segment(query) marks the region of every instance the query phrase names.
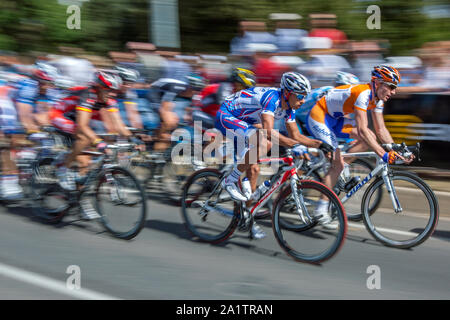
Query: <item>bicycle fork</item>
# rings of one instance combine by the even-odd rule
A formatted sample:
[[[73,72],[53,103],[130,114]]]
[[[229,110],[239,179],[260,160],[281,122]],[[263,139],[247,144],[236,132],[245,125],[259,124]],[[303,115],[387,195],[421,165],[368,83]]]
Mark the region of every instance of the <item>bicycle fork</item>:
[[[386,186],[386,187],[394,208],[394,212],[396,213],[400,213],[404,210],[402,208],[399,200],[389,172],[387,167],[386,165],[383,169],[382,173],[382,177]]]
[[[312,218],[309,215],[306,207],[305,204],[302,191],[298,192],[297,191],[297,184],[299,183],[299,179],[297,175],[293,175],[290,180],[290,184],[291,186],[292,192],[296,206],[297,212],[304,224],[308,224],[312,222]]]

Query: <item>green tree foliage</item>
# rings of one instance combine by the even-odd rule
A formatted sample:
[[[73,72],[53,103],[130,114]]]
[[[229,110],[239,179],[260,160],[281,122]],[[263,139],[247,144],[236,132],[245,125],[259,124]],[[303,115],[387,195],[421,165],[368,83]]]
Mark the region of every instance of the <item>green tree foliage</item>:
[[[269,20],[269,13],[296,13],[302,16],[301,29],[310,30],[308,15],[312,13],[335,13],[338,18],[338,28],[344,31],[350,39],[389,39],[392,54],[405,54],[427,41],[449,40],[449,16],[436,19],[431,19],[423,13],[423,4],[448,4],[443,0],[385,0],[381,1],[349,0],[320,1],[298,0],[178,0],[182,50],[189,52],[209,52],[228,53],[231,39],[238,34],[238,23],[242,20],[251,20],[266,21],[269,31],[273,31],[273,22]],[[0,0],[0,49],[22,52],[29,51],[42,51],[53,52],[61,45],[72,45],[81,47],[89,51],[103,54],[112,50],[123,50],[126,41],[149,41],[149,0],[95,0],[83,1],[81,9],[81,30],[71,30],[66,27],[66,21],[69,15],[66,11],[68,6],[59,4],[57,0]],[[366,12],[366,8],[374,3],[381,8],[381,30],[369,30],[365,24],[369,16]]]

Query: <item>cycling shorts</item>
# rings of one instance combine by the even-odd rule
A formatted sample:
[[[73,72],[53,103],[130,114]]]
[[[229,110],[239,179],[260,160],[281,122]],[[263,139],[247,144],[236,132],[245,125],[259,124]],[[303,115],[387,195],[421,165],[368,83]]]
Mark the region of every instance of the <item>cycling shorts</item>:
[[[249,144],[249,137],[254,133],[255,127],[248,123],[244,121],[238,119],[229,112],[226,106],[222,106],[219,110],[216,116],[215,121],[215,128],[221,132],[223,136],[223,141],[226,138],[232,139],[234,143],[234,154],[238,156],[238,158],[242,158],[248,150],[253,147]]]

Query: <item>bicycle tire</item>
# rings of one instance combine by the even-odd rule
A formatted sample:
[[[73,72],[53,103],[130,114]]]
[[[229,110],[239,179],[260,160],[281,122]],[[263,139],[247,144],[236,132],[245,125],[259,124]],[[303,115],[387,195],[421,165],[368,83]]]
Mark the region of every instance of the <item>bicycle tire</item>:
[[[53,164],[55,158],[45,157],[40,159],[33,164],[30,184],[31,188],[31,192],[30,192],[32,199],[39,199],[43,193],[54,186],[57,182],[56,174],[56,170]],[[41,168],[45,166],[50,167],[50,170]]]
[[[193,173],[187,180],[184,186],[181,201],[181,209],[182,217],[185,226],[190,233],[201,241],[216,244],[224,241],[232,235],[238,224],[240,215],[239,206],[233,202],[233,214],[228,216],[224,214],[216,213],[211,211],[206,213],[202,216],[200,214],[200,208],[194,208],[195,204],[202,196],[206,197],[211,196],[209,193],[213,191],[216,183],[222,178],[223,173],[216,169],[206,168]],[[211,220],[217,216],[217,223],[211,223]],[[209,218],[211,212],[213,218]],[[198,192],[194,189],[198,187]],[[201,221],[196,224],[195,221]],[[227,193],[224,189],[222,192]],[[217,226],[220,222],[221,226]]]
[[[95,187],[95,199],[96,197],[95,206],[97,211],[101,217],[100,221],[104,228],[115,237],[121,239],[128,240],[132,239],[138,235],[145,225],[147,213],[146,196],[141,184],[130,170],[119,166],[114,166],[103,170],[99,175],[97,179],[97,183]],[[105,211],[102,209],[100,197],[101,194],[100,189],[105,182],[108,183],[107,174],[118,174],[122,175],[121,180],[126,181],[126,185],[128,192],[132,191],[128,195],[135,196],[137,200],[126,203],[121,199],[115,201],[115,206],[121,205],[128,207],[136,206],[137,204],[142,203],[142,207],[138,215],[136,220],[132,223],[132,227],[126,230],[117,230],[115,226],[113,226],[112,219],[108,217]],[[118,178],[113,178],[117,182]],[[127,196],[127,202],[130,197]]]
[[[363,213],[363,220],[367,230],[376,240],[387,246],[403,249],[406,249],[414,247],[422,243],[432,235],[437,225],[439,217],[439,206],[438,201],[434,193],[427,183],[416,175],[408,172],[393,171],[391,178],[393,181],[398,180],[403,180],[411,183],[418,187],[424,194],[428,202],[430,210],[430,216],[426,225],[422,232],[412,239],[402,240],[396,240],[386,236],[381,232],[385,232],[382,228],[375,226],[374,220],[376,215],[369,212],[368,207],[371,196],[376,190],[381,188],[384,184],[382,177],[378,177],[369,187],[365,192],[361,206],[361,209]],[[415,196],[415,205],[418,197],[419,196]]]
[[[314,242],[303,241],[316,233],[321,235],[322,237],[327,235],[327,232],[322,232],[321,228],[318,228],[319,224],[315,223],[309,227],[302,230],[289,230],[283,227],[280,222],[280,212],[287,197],[289,197],[292,191],[290,187],[285,188],[276,201],[274,205],[274,211],[272,219],[272,226],[275,237],[281,248],[293,259],[300,262],[319,264],[333,257],[342,247],[345,241],[347,230],[347,220],[344,208],[340,200],[333,191],[320,182],[309,180],[302,180],[298,185],[298,189],[303,190],[309,190],[310,194],[314,191],[326,196],[330,201],[330,205],[334,209],[335,219],[338,223],[338,229],[334,235],[331,235],[331,244],[327,244],[325,249],[317,253],[305,253],[302,248],[302,252],[294,248],[292,243],[300,238],[301,235],[305,235],[305,238],[301,239],[300,243],[305,242],[307,247],[306,251],[310,250],[309,244]],[[308,235],[305,231],[311,232]],[[329,230],[328,234],[332,233]]]
[[[37,217],[46,221],[51,224],[56,224],[60,223],[71,207],[68,197],[67,193],[58,185],[52,185],[43,192],[39,197],[34,199],[32,210],[33,214]],[[56,207],[50,207],[46,205],[47,201],[51,197],[55,196],[64,203]]]

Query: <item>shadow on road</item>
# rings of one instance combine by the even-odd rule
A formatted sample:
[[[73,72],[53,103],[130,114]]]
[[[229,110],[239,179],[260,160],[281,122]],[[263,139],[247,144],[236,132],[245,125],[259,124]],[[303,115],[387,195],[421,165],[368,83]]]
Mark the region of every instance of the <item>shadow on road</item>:
[[[440,239],[445,241],[449,241],[450,243],[450,231],[435,230],[432,235],[431,237]],[[424,231],[424,229],[418,228],[414,229],[412,229],[411,232],[419,233]]]
[[[99,227],[98,223],[95,223],[95,221],[89,221],[81,220],[73,208],[70,213],[68,213],[64,216],[63,220],[57,223],[53,223],[40,217],[33,212],[33,208],[30,206],[18,203],[8,204],[8,206],[5,206],[6,212],[15,216],[19,216],[37,223],[51,227],[55,229],[62,229],[68,226],[74,227],[94,234],[109,234],[103,228]]]
[[[190,241],[200,245],[203,245],[217,248],[219,250],[232,250],[234,246],[241,248],[269,257],[274,257],[293,262],[295,262],[281,250],[273,250],[255,245],[253,241],[259,241],[257,240],[250,240],[248,237],[248,232],[242,232],[236,231],[233,236],[225,241],[218,244],[212,244],[199,240],[188,231],[182,223],[177,223],[158,220],[147,220],[145,226],[147,228],[164,232],[173,234],[174,235],[181,239]]]

